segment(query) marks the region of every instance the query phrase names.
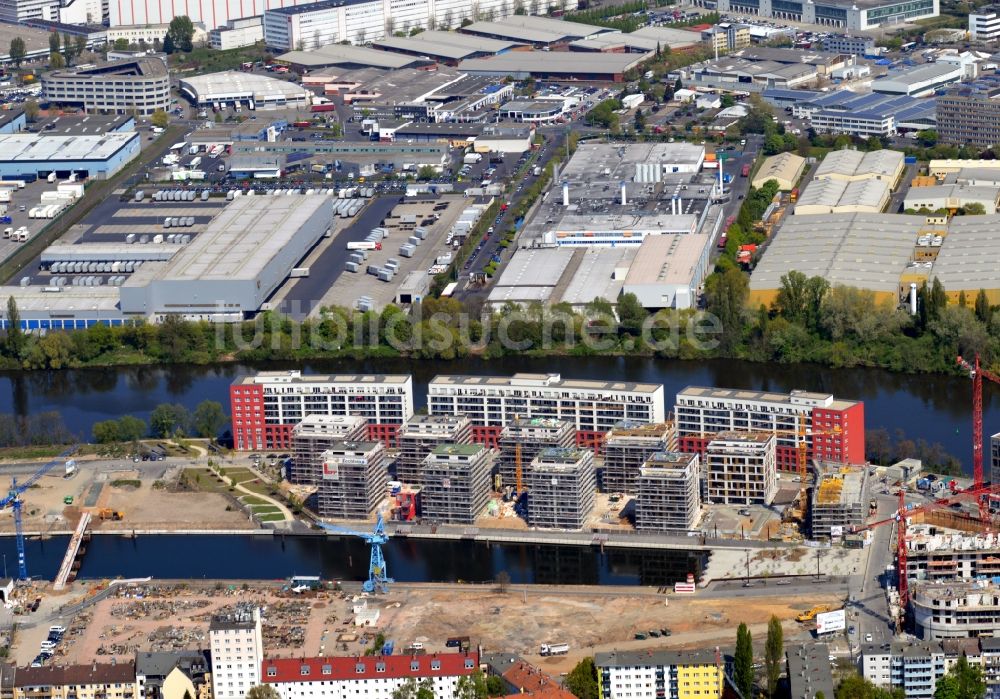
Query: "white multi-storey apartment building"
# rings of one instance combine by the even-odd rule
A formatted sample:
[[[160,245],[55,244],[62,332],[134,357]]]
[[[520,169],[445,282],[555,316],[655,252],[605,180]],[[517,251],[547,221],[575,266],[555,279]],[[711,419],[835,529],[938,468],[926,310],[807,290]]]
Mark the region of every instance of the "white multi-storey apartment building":
[[[706,466],[707,474],[707,501],[712,503],[745,505],[756,504],[770,504],[777,490],[775,459],[775,436],[764,433],[722,432],[712,439],[707,448]]]
[[[263,682],[277,690],[282,699],[344,699],[362,697],[373,699],[386,699],[392,696],[394,691],[409,680],[431,679],[435,699],[452,699],[456,694],[458,680],[477,671],[479,664],[478,653],[436,653],[432,655],[403,655],[348,657],[324,657],[268,659],[263,664]]]
[[[230,615],[213,617],[210,626],[209,635],[212,663],[212,684],[215,699],[243,699],[249,689],[260,684],[260,670],[263,659],[263,645],[261,619],[259,609],[255,607]]]
[[[299,371],[286,371],[263,372],[236,380],[230,387],[230,401],[235,449],[241,450],[291,449],[293,441],[292,429],[308,415],[359,415],[368,423],[367,439],[383,441],[389,446],[394,445],[397,428],[414,414],[412,375],[304,375]]]
[[[442,375],[430,380],[428,391],[428,410],[431,415],[467,415],[473,424],[473,440],[497,447],[502,428],[516,418],[549,418],[571,422],[577,431],[577,445],[598,449],[606,433],[622,420],[644,423],[665,422],[664,390],[662,384],[649,384],[620,381],[564,379],[557,373],[543,374],[520,373],[509,377]]]

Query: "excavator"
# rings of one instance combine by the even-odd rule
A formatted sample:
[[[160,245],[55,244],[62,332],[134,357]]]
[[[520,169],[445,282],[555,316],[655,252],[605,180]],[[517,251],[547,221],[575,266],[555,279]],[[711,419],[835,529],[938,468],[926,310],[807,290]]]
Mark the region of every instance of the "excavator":
[[[110,509],[111,508],[100,508],[96,513],[101,520],[122,521],[125,516],[124,512]]]

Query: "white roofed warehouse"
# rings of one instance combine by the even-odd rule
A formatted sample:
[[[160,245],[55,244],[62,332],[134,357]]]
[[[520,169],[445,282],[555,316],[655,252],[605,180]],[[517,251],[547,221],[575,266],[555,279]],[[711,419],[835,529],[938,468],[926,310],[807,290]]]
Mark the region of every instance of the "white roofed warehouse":
[[[295,83],[250,73],[235,71],[226,71],[204,75],[188,77],[180,80],[180,90],[197,106],[208,106],[220,103],[233,102],[252,103],[256,109],[272,109],[289,107],[308,106],[311,101],[311,93]]]
[[[98,179],[109,179],[140,153],[141,137],[137,131],[96,135],[59,135],[24,133],[0,135],[0,177],[13,180],[24,174],[45,175],[55,171],[60,178],[73,172],[83,176]]]

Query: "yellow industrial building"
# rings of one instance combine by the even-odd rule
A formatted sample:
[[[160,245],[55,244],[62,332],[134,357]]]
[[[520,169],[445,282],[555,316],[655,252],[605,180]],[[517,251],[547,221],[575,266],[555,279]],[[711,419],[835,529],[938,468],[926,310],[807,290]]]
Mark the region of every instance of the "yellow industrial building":
[[[898,183],[905,169],[905,157],[902,152],[885,149],[867,152],[845,149],[829,153],[819,165],[814,176],[816,180],[827,179],[836,179],[851,182],[859,180],[874,179],[886,181],[891,189]]]
[[[751,181],[753,187],[759,189],[769,180],[776,180],[781,191],[789,191],[795,187],[804,171],[807,160],[793,153],[787,152],[771,156],[765,159]]]
[[[795,215],[810,215],[840,213],[880,213],[886,209],[891,197],[890,185],[885,180],[875,179],[853,180],[831,179],[812,180],[800,195],[794,209]]]

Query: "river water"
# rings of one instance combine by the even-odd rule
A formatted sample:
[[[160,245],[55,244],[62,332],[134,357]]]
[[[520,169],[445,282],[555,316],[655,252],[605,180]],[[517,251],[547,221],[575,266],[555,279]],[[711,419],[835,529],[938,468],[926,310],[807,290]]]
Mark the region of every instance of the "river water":
[[[609,379],[664,383],[668,411],[678,390],[689,384],[785,392],[795,389],[829,392],[841,398],[864,400],[868,429],[883,427],[894,433],[902,429],[909,438],[938,442],[971,469],[971,381],[960,377],[897,374],[875,369],[832,369],[810,365],[773,365],[723,360],[700,362],[609,357],[579,358],[539,358],[516,357],[497,360],[421,361],[395,360],[310,362],[301,367],[305,373],[413,373],[416,407],[426,404],[426,383],[437,374],[452,373],[508,375],[517,372],[560,371],[565,378]],[[293,368],[272,362],[258,367],[234,364],[215,366],[163,366],[0,374],[0,411],[25,415],[50,410],[60,411],[69,430],[86,438],[94,422],[128,414],[146,418],[154,406],[163,402],[180,403],[191,409],[205,398],[220,401],[228,411],[228,387],[235,377],[259,369]],[[1000,431],[1000,402],[997,387],[987,382],[984,387],[984,428],[987,435]]]

